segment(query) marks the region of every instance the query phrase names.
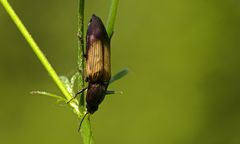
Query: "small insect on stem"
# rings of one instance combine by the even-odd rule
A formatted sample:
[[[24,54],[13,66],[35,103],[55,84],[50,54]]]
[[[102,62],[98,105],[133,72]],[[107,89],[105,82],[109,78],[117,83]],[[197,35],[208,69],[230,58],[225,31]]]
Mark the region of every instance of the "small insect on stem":
[[[96,111],[97,111],[99,104],[104,100],[106,93],[107,95],[107,90],[111,76],[111,71],[110,50],[110,38],[109,38],[106,30],[103,23],[99,17],[95,15],[92,15],[92,17],[89,23],[87,32],[86,41],[86,71],[88,82],[87,92],[86,97],[86,104],[87,112],[82,119],[80,123],[80,129],[82,123],[87,114],[92,114]],[[80,92],[80,93],[84,91],[85,90],[81,91]]]

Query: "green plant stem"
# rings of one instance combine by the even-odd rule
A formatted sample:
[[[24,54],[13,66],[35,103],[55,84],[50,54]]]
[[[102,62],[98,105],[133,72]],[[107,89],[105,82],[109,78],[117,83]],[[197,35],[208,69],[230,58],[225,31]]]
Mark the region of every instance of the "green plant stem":
[[[77,61],[79,71],[80,69],[81,74],[78,78],[78,90],[82,89],[84,86],[84,14],[85,0],[79,0],[79,4],[78,19],[78,35],[79,39],[78,46],[78,59]],[[85,106],[84,93],[85,92],[81,93],[79,101],[79,108],[82,113],[85,111]]]
[[[111,38],[113,34],[114,30],[114,26],[116,18],[117,11],[119,2],[119,0],[112,0],[109,12],[107,23],[107,30],[109,38]]]
[[[84,61],[84,39],[84,14],[85,0],[79,0],[79,4],[78,19],[78,35],[79,39],[78,46],[78,60],[77,65],[78,63],[78,69],[80,70],[81,74],[78,78],[78,90],[82,89],[84,86]],[[93,143],[92,133],[90,120],[88,117],[83,124],[83,125],[81,129],[81,135],[83,139],[83,143],[85,144],[89,144]],[[85,92],[81,93],[79,101],[79,109],[82,115],[79,116],[80,121],[83,117],[82,117],[86,109],[85,96]]]
[[[49,74],[58,87],[66,98],[68,100],[70,100],[72,97],[65,87],[64,85],[59,78],[57,74],[53,68],[50,64],[45,56],[42,52],[39,47],[34,40],[21,21],[17,15],[14,11],[10,4],[9,4],[7,0],[0,0],[0,1],[7,12],[10,16],[14,23],[15,23],[19,30],[22,34],[34,52],[38,58]],[[73,102],[71,102],[71,106],[76,108],[76,107]],[[75,111],[79,111],[77,110],[75,109]]]

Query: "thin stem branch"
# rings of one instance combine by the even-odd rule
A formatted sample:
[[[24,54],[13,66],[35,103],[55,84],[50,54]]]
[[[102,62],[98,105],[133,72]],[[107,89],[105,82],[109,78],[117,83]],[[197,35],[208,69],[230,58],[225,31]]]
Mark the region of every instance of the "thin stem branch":
[[[114,30],[114,26],[116,18],[117,11],[119,2],[119,0],[112,0],[109,12],[107,23],[107,30],[109,38],[111,38],[113,34]]]
[[[14,11],[10,4],[9,4],[7,0],[0,0],[0,1],[7,12],[22,34],[38,58],[49,74],[55,83],[61,91],[68,101],[69,100],[72,98],[72,97],[65,87],[64,85],[59,78],[57,74],[45,56],[42,52],[39,47],[25,27],[17,15]],[[75,104],[74,103],[70,103],[71,106],[76,108]],[[77,110],[75,109],[75,111],[79,111]]]

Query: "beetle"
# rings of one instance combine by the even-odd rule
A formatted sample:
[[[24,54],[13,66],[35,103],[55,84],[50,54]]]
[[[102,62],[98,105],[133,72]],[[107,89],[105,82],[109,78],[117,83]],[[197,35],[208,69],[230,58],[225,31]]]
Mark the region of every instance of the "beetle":
[[[86,52],[85,56],[86,60],[86,75],[87,73],[86,81],[88,82],[88,86],[77,93],[77,94],[81,93],[87,89],[86,100],[86,107],[87,111],[82,119],[80,123],[79,129],[80,131],[81,125],[86,115],[91,114],[92,114],[99,109],[98,108],[99,104],[103,101],[108,91],[107,90],[111,76],[111,71],[110,50],[110,39],[103,23],[101,19],[97,16],[93,14],[88,26],[86,37]]]
[[[110,54],[110,38],[109,38],[103,23],[102,22],[100,18],[95,15],[93,15],[88,26],[86,41],[86,66],[87,80],[92,83],[97,82],[109,82],[109,81],[111,77],[111,73]]]
[[[86,98],[87,108],[87,112],[91,113],[92,114],[98,109],[98,105],[102,102],[105,96],[111,75],[110,51],[110,38],[109,38],[106,30],[103,23],[100,18],[95,15],[93,15],[88,26],[86,41],[86,69],[88,85]]]

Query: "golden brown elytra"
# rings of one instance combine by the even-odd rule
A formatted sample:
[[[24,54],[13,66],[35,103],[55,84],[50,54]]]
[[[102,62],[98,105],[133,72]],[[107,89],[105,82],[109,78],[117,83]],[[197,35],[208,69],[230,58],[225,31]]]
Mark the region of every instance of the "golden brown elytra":
[[[86,41],[86,70],[88,82],[88,88],[86,98],[87,108],[87,112],[92,114],[98,109],[98,105],[102,102],[106,94],[107,89],[111,76],[110,50],[110,40],[107,33],[103,23],[102,22],[100,18],[95,15],[93,15],[88,26]]]

